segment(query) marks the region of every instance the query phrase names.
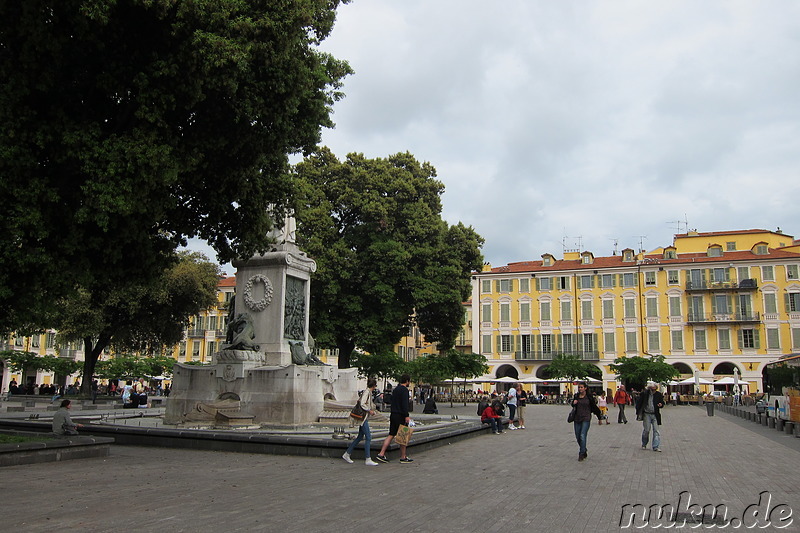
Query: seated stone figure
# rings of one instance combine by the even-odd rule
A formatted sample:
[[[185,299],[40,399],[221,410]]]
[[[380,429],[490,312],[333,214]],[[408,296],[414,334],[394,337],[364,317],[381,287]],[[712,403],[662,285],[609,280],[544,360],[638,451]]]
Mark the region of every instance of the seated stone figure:
[[[254,343],[255,333],[251,317],[246,313],[238,314],[235,319],[229,322],[226,337],[226,344],[222,349],[229,350],[258,351],[260,347]]]
[[[303,343],[298,341],[297,342],[289,341],[292,360],[292,364],[303,365],[320,366],[325,364],[311,353],[306,354],[303,347]]]

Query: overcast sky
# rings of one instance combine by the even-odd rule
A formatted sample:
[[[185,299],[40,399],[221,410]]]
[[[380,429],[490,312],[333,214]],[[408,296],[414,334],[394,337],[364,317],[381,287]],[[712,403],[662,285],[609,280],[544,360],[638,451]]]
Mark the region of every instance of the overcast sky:
[[[340,7],[335,28],[321,48],[350,63],[356,73],[345,79],[346,98],[334,105],[335,129],[323,132],[323,142],[341,158],[354,151],[376,158],[406,151],[434,165],[444,186],[444,218],[472,226],[485,238],[484,257],[494,265],[539,258],[546,251],[560,257],[564,246],[589,250],[597,256],[610,255],[616,241],[619,248],[650,249],[670,244],[674,233],[690,228],[705,231],[778,227],[800,239],[800,3],[792,1],[618,1],[610,2],[515,0],[492,2],[472,0],[357,0]]]
[[[564,244],[609,256],[614,246],[651,249],[670,244],[681,220],[700,231],[778,227],[800,239],[800,3],[789,1],[647,1],[611,2],[512,0],[493,2],[466,0],[356,0],[339,8],[336,27],[322,48],[349,62],[356,73],[345,80],[346,98],[334,105],[336,128],[323,133],[323,142],[342,158],[352,151],[379,158],[405,150],[434,165],[446,189],[443,199],[445,219],[470,225],[485,238],[484,257],[494,265],[539,258],[546,251],[560,257]]]

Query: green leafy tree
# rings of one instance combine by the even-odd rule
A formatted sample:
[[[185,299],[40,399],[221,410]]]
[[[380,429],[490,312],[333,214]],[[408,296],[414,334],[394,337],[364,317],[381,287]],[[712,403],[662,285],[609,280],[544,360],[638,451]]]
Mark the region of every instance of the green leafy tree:
[[[407,363],[406,367],[409,375],[414,383],[436,384],[445,379],[450,375],[450,370],[445,359],[438,354],[432,354],[415,358]]]
[[[155,353],[164,345],[170,346],[180,341],[189,316],[206,309],[216,302],[216,293],[219,276],[219,267],[197,252],[182,252],[176,255],[176,263],[165,271],[158,279],[150,283],[129,283],[125,285],[108,287],[91,292],[87,290],[80,290],[74,297],[61,302],[65,312],[62,319],[58,324],[58,338],[67,341],[82,341],[84,346],[84,373],[83,392],[89,393],[89,378],[93,376],[98,359],[102,352],[109,347],[121,352],[132,351]]]
[[[0,352],[0,358],[6,361],[10,369],[18,372],[22,372],[26,371],[33,372],[40,370],[52,372],[58,377],[62,378],[73,374],[79,371],[82,367],[81,363],[70,359],[58,357],[49,354],[39,355],[33,352],[25,351],[16,351],[10,350]]]
[[[337,6],[347,0],[286,0],[282,2],[138,0],[28,0],[0,3],[0,193],[5,207],[0,225],[0,329],[22,331],[32,327],[52,326],[60,309],[53,302],[83,298],[79,291],[87,291],[93,298],[117,284],[141,284],[157,279],[171,262],[174,249],[193,236],[208,240],[222,263],[267,249],[271,219],[265,208],[271,204],[279,221],[290,194],[288,154],[311,151],[318,143],[322,127],[331,127],[331,105],[341,97],[341,80],[351,72],[347,64],[317,49],[333,28]]]
[[[373,354],[388,350],[403,336],[416,310],[418,326],[428,341],[437,342],[445,349],[452,345],[463,322],[462,302],[470,296],[470,273],[481,266],[480,247],[483,241],[473,230],[460,224],[451,228],[441,217],[441,198],[444,188],[430,163],[419,163],[410,153],[400,153],[387,158],[367,159],[361,154],[351,154],[341,162],[325,147],[295,166],[295,176],[300,191],[295,208],[298,227],[298,242],[317,262],[318,268],[311,290],[310,328],[318,345],[339,348],[339,367],[350,367],[350,357],[356,345]]]
[[[486,363],[487,359],[482,355],[474,353],[465,353],[451,348],[446,354],[445,358],[447,362],[447,366],[450,371],[450,376],[453,381],[451,384],[451,406],[452,408],[453,398],[452,389],[456,378],[463,378],[465,389],[467,380],[473,378],[486,374],[490,368]],[[466,398],[464,404],[466,406]]]
[[[660,355],[652,355],[648,357],[618,357],[610,367],[613,372],[618,375],[618,380],[627,385],[642,390],[648,381],[653,381],[659,383],[664,383],[678,376],[679,372],[676,368],[669,364],[664,362],[664,356]]]
[[[597,375],[599,371],[596,366],[581,360],[578,356],[566,354],[557,354],[547,368],[551,377],[556,379],[561,378],[572,380],[584,379],[591,376]]]
[[[383,379],[385,381],[390,378],[397,378],[405,370],[405,361],[397,354],[391,350],[387,350],[375,354],[371,354],[362,352],[355,352],[353,359],[354,366],[358,369],[361,376],[369,378]]]

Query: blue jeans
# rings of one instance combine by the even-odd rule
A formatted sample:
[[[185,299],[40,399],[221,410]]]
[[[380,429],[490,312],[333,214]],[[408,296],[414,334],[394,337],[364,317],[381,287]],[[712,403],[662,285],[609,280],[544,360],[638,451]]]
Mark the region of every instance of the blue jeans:
[[[369,423],[366,419],[359,427],[359,433],[349,446],[347,450],[348,455],[352,454],[355,448],[362,439],[364,439],[365,455],[366,460],[370,458],[371,434]]]
[[[586,454],[587,433],[591,424],[591,419],[586,421],[580,422],[574,422],[574,427],[576,439],[579,445],[579,454]]]
[[[500,423],[501,419],[497,418],[487,418],[482,421],[482,423],[486,423],[489,424],[493,433],[496,433],[501,431],[501,427]]]
[[[660,435],[659,428],[656,417],[654,413],[642,413],[643,425],[642,442],[642,446],[646,447],[648,443],[650,431],[652,426],[653,438],[653,449],[658,449],[660,446]]]
[[[509,421],[510,425],[513,425],[514,420],[517,406],[513,404],[506,404],[509,409]]]

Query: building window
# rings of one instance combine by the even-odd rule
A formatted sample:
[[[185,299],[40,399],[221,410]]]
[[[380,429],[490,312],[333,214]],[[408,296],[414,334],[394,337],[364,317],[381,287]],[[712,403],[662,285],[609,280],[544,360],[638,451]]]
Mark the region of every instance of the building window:
[[[569,290],[570,286],[570,282],[569,284],[570,278],[567,276],[562,276],[555,278],[556,280],[556,284],[557,284],[556,288],[560,290]]]
[[[671,285],[678,285],[679,283],[679,271],[677,270],[669,270],[668,272],[667,270],[668,284]]]
[[[482,322],[491,322],[492,318],[492,305],[490,304],[482,304]]]
[[[528,322],[531,320],[530,307],[530,303],[520,303],[520,321]]]
[[[646,297],[646,317],[658,317],[658,302],[657,297]]]
[[[208,319],[208,329],[211,330],[217,330],[217,325],[218,317],[216,316],[209,316]]]
[[[736,243],[732,241],[728,242],[726,242],[726,251],[736,251]]]
[[[528,278],[522,278],[519,280],[520,292],[526,293],[530,292],[530,279]]]
[[[707,350],[707,346],[706,331],[704,330],[695,330],[694,334],[695,340],[695,350],[699,350],[703,351]]]
[[[718,329],[718,341],[719,349],[727,351],[732,349],[731,348],[730,329]]]
[[[38,334],[34,334],[31,338],[31,346],[35,348],[39,348],[40,346],[40,337]]]
[[[592,262],[592,257],[588,255],[584,255],[582,258],[582,264],[591,264]]]
[[[46,348],[50,349],[54,348],[55,344],[55,333],[49,332],[46,335]]]
[[[672,352],[680,352],[684,350],[683,343],[683,330],[671,330],[671,334]]]
[[[676,250],[672,249],[666,249],[664,252],[664,259],[676,259],[677,257]]]
[[[636,318],[635,303],[635,299],[631,298],[627,298],[623,300],[624,304],[624,318]]]
[[[543,354],[548,354],[552,353],[552,334],[541,334],[541,346]]]
[[[584,333],[582,338],[583,344],[582,348],[584,353],[594,353],[597,348],[596,334],[588,333]]]
[[[746,279],[750,279],[750,267],[738,267],[737,269],[738,277],[740,282]]]
[[[739,330],[739,339],[740,349],[755,349],[759,348],[759,332],[756,330],[747,328]]]
[[[722,248],[719,246],[712,246],[707,249],[707,256],[710,257],[721,257],[723,254]]]
[[[543,278],[536,278],[537,282],[537,290],[543,291],[547,291],[551,290],[551,278],[547,277]]]
[[[656,352],[660,351],[660,338],[659,331],[648,331],[648,347],[650,352]]]
[[[540,302],[540,320],[547,321],[551,320],[551,306],[550,302]]]
[[[195,362],[196,361],[200,359],[200,342],[195,340],[192,344],[192,358]]]
[[[712,282],[725,282],[730,281],[730,270],[727,268],[715,268],[710,270],[710,276]]]
[[[611,299],[604,299],[602,304],[603,312],[603,319],[614,319],[614,301]]]
[[[186,358],[186,351],[187,347],[185,341],[182,341],[179,345],[179,360],[185,360]]]
[[[786,304],[787,312],[796,312],[800,311],[800,293],[788,293],[784,296],[786,297]]]
[[[483,335],[482,338],[482,353],[489,354],[493,353],[492,352],[492,344],[491,340],[492,336],[490,335]]]
[[[622,286],[627,288],[628,287],[633,287],[636,285],[635,281],[636,277],[634,273],[625,273],[621,276],[623,276],[622,280],[623,280]]]
[[[787,265],[786,268],[787,280],[796,280],[800,279],[799,274],[800,267],[797,265]]]
[[[543,266],[551,266],[552,264],[552,256],[548,255],[544,255],[546,256],[543,256]]]
[[[592,320],[592,300],[581,300],[581,312],[583,320]]]
[[[500,335],[500,353],[510,353],[512,350],[512,335]]]
[[[777,314],[777,298],[775,293],[764,293],[764,309],[765,313],[770,314]]]
[[[507,293],[513,291],[513,285],[512,280],[508,279],[502,279],[498,281],[498,292]]]
[[[571,301],[562,301],[560,305],[561,314],[559,318],[563,321],[572,319],[571,305]]]
[[[676,317],[681,316],[681,298],[678,296],[669,296],[669,315]]]
[[[616,286],[616,276],[613,274],[603,274],[601,278],[601,284],[602,288],[612,288]]]
[[[636,331],[629,331],[625,332],[626,346],[626,352],[631,353],[638,351],[637,344]]]
[[[800,328],[794,327],[796,328],[791,328],[792,340],[792,351],[800,350]]]
[[[766,330],[767,334],[767,348],[771,350],[780,350],[780,345],[779,330],[776,328],[770,328]]]
[[[500,305],[500,321],[507,322],[511,320],[510,315],[510,304],[503,301]]]
[[[578,288],[583,289],[590,289],[594,287],[594,275],[583,275],[577,278]]]
[[[491,280],[482,280],[481,283],[481,292],[484,293],[491,293]]]
[[[648,286],[652,286],[656,285],[656,272],[654,271],[647,271],[649,272],[645,272],[645,285]]]
[[[206,346],[207,346],[206,357],[208,357],[216,352],[217,343],[214,341],[209,341]]]
[[[609,352],[611,353],[615,352],[615,334],[612,332],[605,332],[604,335],[604,348],[605,352]]]
[[[774,272],[774,266],[761,266],[762,274],[762,281],[775,281]]]
[[[768,255],[769,253],[768,246],[765,244],[760,244],[755,246],[754,253],[757,255]]]
[[[531,336],[527,334],[520,336],[521,346],[520,348],[523,354],[527,355],[531,353]]]
[[[561,334],[561,349],[563,353],[569,354],[573,353],[573,334]]]

